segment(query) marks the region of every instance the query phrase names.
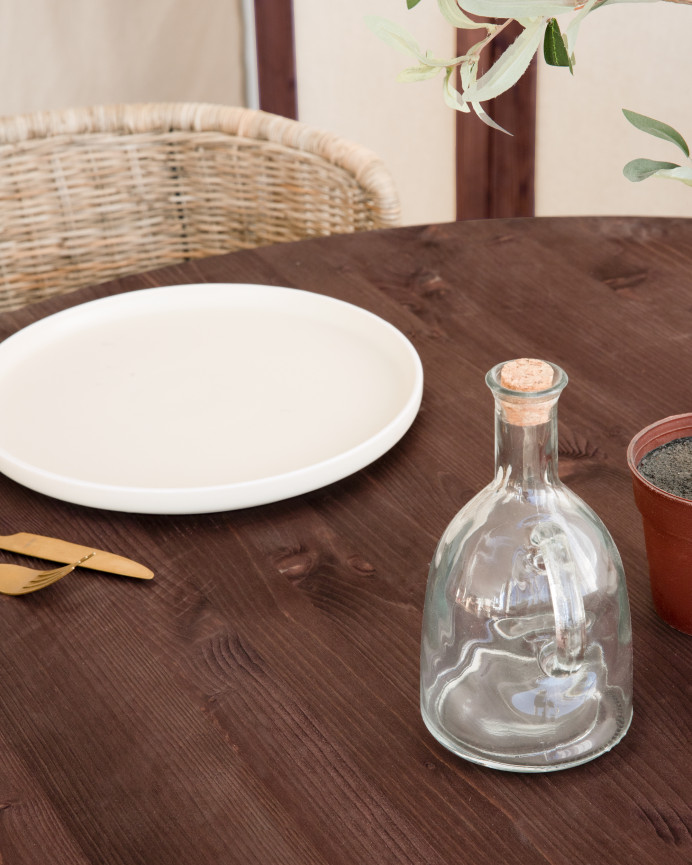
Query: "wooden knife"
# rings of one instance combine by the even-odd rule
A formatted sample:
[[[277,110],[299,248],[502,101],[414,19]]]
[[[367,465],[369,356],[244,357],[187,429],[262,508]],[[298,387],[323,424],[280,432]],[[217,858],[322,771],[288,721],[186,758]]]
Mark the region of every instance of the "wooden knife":
[[[154,575],[152,571],[139,563],[109,552],[96,550],[94,548],[48,537],[44,537],[27,533],[19,533],[8,536],[0,536],[0,549],[33,556],[55,562],[70,563],[94,551],[93,557],[81,564],[82,567],[139,579],[151,579]]]

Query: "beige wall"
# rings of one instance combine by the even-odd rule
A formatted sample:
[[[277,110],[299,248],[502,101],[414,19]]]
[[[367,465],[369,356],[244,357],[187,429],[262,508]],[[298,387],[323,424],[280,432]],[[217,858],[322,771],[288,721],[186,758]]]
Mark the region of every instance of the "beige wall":
[[[403,0],[294,0],[299,120],[327,129],[364,145],[378,153],[392,171],[401,198],[404,223],[411,224],[452,220],[455,214],[454,165],[454,115],[442,102],[442,78],[411,85],[395,81],[398,72],[416,62],[385,44],[364,25],[365,15],[374,14],[396,21],[414,32],[422,49],[431,48],[440,58],[454,54],[454,30],[440,16],[436,3],[422,3],[409,13]]]
[[[538,215],[639,214],[692,216],[692,188],[677,182],[653,178],[636,184],[624,179],[621,168],[632,158],[645,157],[675,162],[685,157],[673,146],[637,131],[622,117],[622,107],[659,119],[673,126],[692,144],[692,115],[689,91],[692,74],[692,54],[689,37],[692,30],[692,8],[667,2],[622,4],[597,10],[583,21],[577,42],[575,74],[539,63],[536,183],[536,210]]]
[[[44,109],[123,101],[206,101],[244,104],[243,31],[240,0],[51,0],[9,0],[0,4],[0,114],[12,114]]]

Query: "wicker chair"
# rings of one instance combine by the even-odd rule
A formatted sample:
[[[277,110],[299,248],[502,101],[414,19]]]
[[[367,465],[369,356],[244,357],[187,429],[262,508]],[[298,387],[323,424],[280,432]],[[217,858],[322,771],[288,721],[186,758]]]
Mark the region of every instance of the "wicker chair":
[[[180,103],[105,106],[0,118],[0,312],[82,286],[199,257],[292,240],[399,225],[399,202],[390,174],[375,154],[336,136],[281,117],[254,110],[213,105]]]

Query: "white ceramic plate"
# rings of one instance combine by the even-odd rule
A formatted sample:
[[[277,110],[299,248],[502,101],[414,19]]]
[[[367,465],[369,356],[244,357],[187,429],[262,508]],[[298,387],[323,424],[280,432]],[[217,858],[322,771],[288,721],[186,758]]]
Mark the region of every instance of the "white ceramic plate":
[[[0,471],[29,488],[63,500],[101,508],[146,513],[202,513],[259,505],[314,490],[355,472],[382,455],[402,437],[419,411],[423,380],[421,362],[411,343],[392,325],[359,307],[314,293],[281,287],[239,284],[201,284],[148,289],[92,301],[44,318],[11,336],[0,345]]]

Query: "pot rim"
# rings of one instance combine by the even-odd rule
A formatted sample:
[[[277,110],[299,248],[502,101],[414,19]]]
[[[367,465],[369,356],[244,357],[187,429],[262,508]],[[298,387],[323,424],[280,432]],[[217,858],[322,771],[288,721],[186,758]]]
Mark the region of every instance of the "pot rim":
[[[642,475],[638,468],[638,462],[648,452],[674,439],[688,436],[692,438],[692,412],[688,412],[669,416],[658,420],[643,428],[632,437],[627,449],[627,461],[629,469],[637,481],[653,492],[673,502],[680,503],[692,508],[692,499],[679,496],[664,490],[652,483]],[[680,421],[680,427],[674,427],[670,430],[672,434],[670,438],[652,445],[635,457],[635,452],[644,439],[666,424],[673,424]]]

